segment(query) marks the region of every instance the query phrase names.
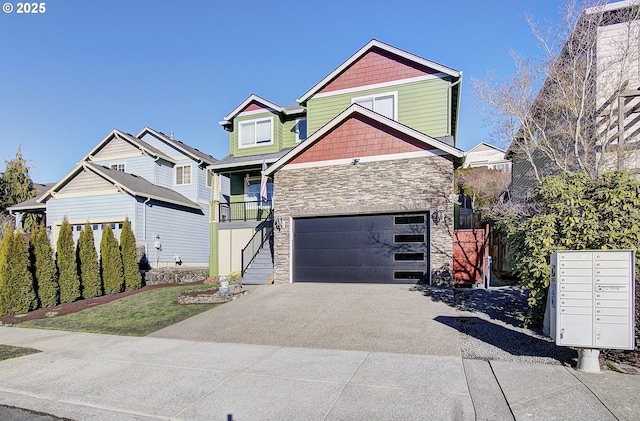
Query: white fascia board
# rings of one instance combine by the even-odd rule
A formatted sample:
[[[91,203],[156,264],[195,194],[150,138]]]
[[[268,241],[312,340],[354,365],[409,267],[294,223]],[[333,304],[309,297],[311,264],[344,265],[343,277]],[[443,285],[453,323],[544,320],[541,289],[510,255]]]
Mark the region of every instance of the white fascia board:
[[[374,38],[318,83],[297,100],[299,104],[304,103],[320,89],[339,74],[360,58],[367,52],[374,47],[376,47],[406,59],[417,63],[454,77],[458,78],[462,76],[461,72],[420,57],[408,52],[379,41]]]
[[[38,203],[42,203],[46,201],[50,197],[58,190],[74,177],[84,167],[83,162],[85,161],[80,161],[77,165],[60,180],[38,199],[37,200]]]
[[[252,94],[246,99],[226,116],[224,117],[224,121],[228,121],[230,123],[233,118],[243,109],[250,103],[254,101],[258,102],[278,112],[282,112],[282,108],[276,104],[269,101],[255,94]]]

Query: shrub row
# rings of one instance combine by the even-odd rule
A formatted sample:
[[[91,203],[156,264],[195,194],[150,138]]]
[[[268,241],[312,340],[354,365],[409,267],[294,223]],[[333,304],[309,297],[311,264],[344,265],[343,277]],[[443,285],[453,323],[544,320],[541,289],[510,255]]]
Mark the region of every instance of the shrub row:
[[[142,279],[138,269],[135,237],[128,219],[124,222],[119,244],[109,224],[104,227],[100,244],[101,254],[99,259],[95,246],[95,242],[91,226],[88,221],[81,231],[76,247],[74,243],[72,229],[66,217],[61,226],[57,244],[57,253],[54,255],[45,227],[41,225],[33,227],[29,246],[23,233],[9,231],[4,233],[0,246],[0,314],[22,314],[41,307],[52,307],[62,303],[68,303],[83,298],[90,298],[108,294],[113,294],[142,287]]]

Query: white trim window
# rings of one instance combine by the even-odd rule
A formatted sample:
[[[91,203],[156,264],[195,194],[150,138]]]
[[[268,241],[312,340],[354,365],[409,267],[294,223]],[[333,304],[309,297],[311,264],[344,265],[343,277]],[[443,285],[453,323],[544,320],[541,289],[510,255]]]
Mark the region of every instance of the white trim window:
[[[388,92],[390,93],[385,93],[366,96],[353,98],[351,103],[355,103],[393,120],[397,120],[397,92]]]
[[[185,165],[177,165],[175,168],[175,186],[182,185],[190,185],[192,182],[192,167],[190,163]]]
[[[112,164],[110,165],[110,169],[122,172],[126,172],[126,168],[125,163],[115,163],[117,164]]]
[[[238,137],[238,147],[241,148],[259,146],[273,143],[273,117],[265,118],[239,122],[238,125],[239,130]]]
[[[214,174],[213,170],[209,169],[207,169],[206,172],[206,186],[207,188],[211,188],[213,184],[213,180]]]
[[[296,143],[299,143],[307,139],[307,118],[305,117],[304,117],[296,119],[295,125]]]

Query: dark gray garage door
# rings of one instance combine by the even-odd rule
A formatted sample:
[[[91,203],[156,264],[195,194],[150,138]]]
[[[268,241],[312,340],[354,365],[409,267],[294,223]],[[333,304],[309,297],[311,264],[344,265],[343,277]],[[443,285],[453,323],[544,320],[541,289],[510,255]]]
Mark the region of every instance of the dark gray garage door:
[[[414,283],[429,278],[429,213],[425,212],[416,214],[393,214],[300,218],[294,220],[293,253],[293,282],[340,282],[385,283]]]

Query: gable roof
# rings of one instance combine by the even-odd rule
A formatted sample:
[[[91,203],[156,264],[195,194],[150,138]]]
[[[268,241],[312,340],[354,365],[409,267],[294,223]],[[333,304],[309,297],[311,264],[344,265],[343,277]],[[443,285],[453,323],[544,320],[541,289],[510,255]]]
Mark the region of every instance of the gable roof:
[[[197,161],[200,161],[201,164],[212,164],[216,162],[215,158],[207,154],[180,141],[166,135],[147,126],[145,126],[136,137],[140,139],[144,136],[145,133],[149,133],[162,140]]]
[[[296,104],[282,107],[253,93],[243,101],[218,123],[222,126],[228,126],[234,118],[253,102],[263,105],[266,108],[285,115],[305,114],[306,109]]]
[[[461,158],[465,155],[462,150],[427,135],[375,112],[356,104],[350,106],[324,126],[318,130],[303,142],[291,150],[267,169],[265,174],[270,175],[300,155],[330,132],[349,118],[355,115],[363,116],[373,120],[378,123],[411,137],[419,142],[443,152],[456,158]]]
[[[47,193],[49,189],[53,187],[57,183],[47,183],[45,184],[33,183],[33,188],[38,191],[38,194],[34,197],[25,201],[16,204],[7,208],[10,212],[19,211],[40,211],[46,209],[46,204],[37,201]]]
[[[373,39],[364,46],[304,94],[296,101],[300,104],[303,104],[311,97],[331,81],[374,48],[380,49],[408,60],[446,74],[453,77],[460,78],[462,73],[456,70],[418,56],[374,39]]]
[[[496,151],[501,152],[506,154],[507,151],[503,149],[485,142],[480,142],[479,144],[473,147],[473,148],[466,152],[466,154],[468,154],[477,150],[482,150],[491,149]]]
[[[38,202],[42,203],[67,184],[80,173],[84,171],[92,172],[115,186],[121,190],[133,196],[146,198],[194,209],[201,210],[201,207],[174,190],[154,185],[142,177],[108,168],[88,161],[84,161],[79,163],[74,169],[39,198]]]
[[[139,149],[144,154],[156,158],[160,158],[171,163],[175,163],[175,160],[156,148],[141,140],[127,133],[121,131],[117,129],[114,129],[92,149],[85,156],[82,161],[88,160],[91,161],[94,156],[109,143],[112,139],[116,138],[121,139]]]

